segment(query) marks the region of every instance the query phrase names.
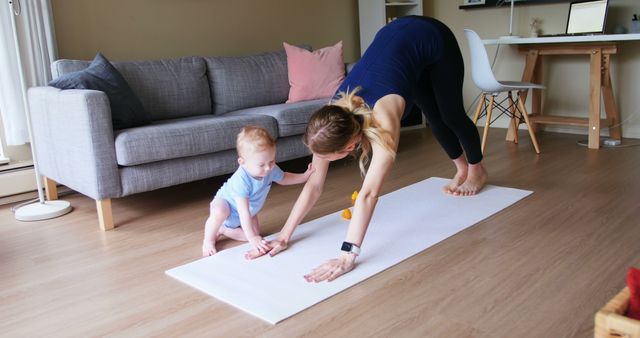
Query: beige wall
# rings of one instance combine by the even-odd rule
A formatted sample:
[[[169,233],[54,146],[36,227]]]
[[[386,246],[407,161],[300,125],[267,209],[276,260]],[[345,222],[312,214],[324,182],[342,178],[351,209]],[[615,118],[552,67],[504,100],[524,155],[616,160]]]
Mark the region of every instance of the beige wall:
[[[316,48],[332,44],[339,40],[344,40],[346,61],[355,61],[359,56],[357,0],[236,0],[230,1],[208,0],[52,0],[60,58],[91,59],[99,50],[113,60],[147,59],[193,55],[239,55],[280,49],[283,41],[301,44],[309,44]],[[588,67],[586,57],[551,57],[544,65],[544,74],[548,88],[544,94],[544,112],[573,116],[585,116],[588,106]],[[470,10],[459,10],[458,6],[463,0],[424,0],[424,14],[438,18],[451,27],[458,37],[466,62],[465,101],[469,106],[479,93],[470,79],[468,53],[462,30],[468,27],[474,29],[484,38],[495,38],[508,32],[509,8],[494,8]],[[640,138],[640,96],[637,89],[640,82],[640,42],[621,43],[618,54],[613,58],[612,75],[614,89],[623,121],[623,133],[625,137]],[[517,7],[514,21],[515,33],[525,36],[529,35],[528,23],[533,16],[543,19],[542,29],[548,32],[559,32],[564,29],[568,3],[553,4]],[[520,79],[525,60],[513,47],[503,46],[498,51],[495,70],[499,79]],[[633,11],[640,13],[640,3],[636,0],[611,0],[610,27],[618,23],[628,26],[630,15]],[[586,129],[562,126],[548,128],[559,132],[586,133]],[[489,47],[490,57],[494,55],[496,47]],[[506,121],[498,121],[497,126],[506,126]]]
[[[543,76],[548,87],[544,94],[543,111],[551,114],[586,117],[588,109],[588,61],[587,57],[564,56],[545,59],[543,66]],[[468,106],[478,94],[470,75],[467,44],[463,34],[464,27],[476,30],[482,38],[495,38],[508,33],[509,15],[509,8],[494,8],[467,10],[459,10],[458,5],[463,1],[441,0],[425,0],[426,13],[443,21],[456,33],[467,65],[465,83],[465,101]],[[623,136],[627,137],[640,138],[640,48],[640,41],[620,43],[618,54],[613,57],[612,78],[614,90],[623,122]],[[523,36],[529,36],[529,22],[534,16],[543,20],[541,28],[546,32],[552,33],[564,31],[569,3],[559,3],[545,5],[519,6],[515,8],[514,33]],[[524,58],[514,47],[502,46],[498,52],[494,68],[498,79],[520,79],[524,65]],[[636,0],[610,0],[608,27],[611,31],[617,25],[629,26],[632,13],[640,13],[640,3]],[[586,128],[562,126],[546,128],[557,131],[586,134]],[[488,47],[490,59],[495,55],[496,47]],[[506,126],[506,120],[501,120],[497,125]]]
[[[240,55],[281,49],[283,40],[295,44],[308,44],[315,48],[331,45],[340,40],[344,41],[346,61],[353,61],[359,55],[357,9],[356,0],[124,0],[52,0],[59,53],[60,58],[83,59],[92,59],[98,51],[115,60],[128,60],[151,59],[192,55]]]

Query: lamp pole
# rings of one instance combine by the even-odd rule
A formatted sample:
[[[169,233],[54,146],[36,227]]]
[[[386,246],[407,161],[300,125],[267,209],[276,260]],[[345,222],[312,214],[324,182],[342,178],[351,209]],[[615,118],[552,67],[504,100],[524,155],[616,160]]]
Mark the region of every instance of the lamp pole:
[[[23,92],[22,99],[26,116],[27,128],[29,136],[37,188],[38,192],[38,202],[25,205],[16,209],[15,214],[15,218],[20,221],[34,221],[48,219],[60,216],[70,212],[72,208],[69,202],[61,200],[45,201],[43,192],[42,179],[39,173],[37,161],[37,157],[33,135],[31,119],[29,107],[26,95],[27,88],[24,77],[23,60],[21,54],[15,17],[10,14],[14,41],[18,62],[18,67],[20,84]],[[15,1],[8,1],[13,10],[16,4]],[[21,9],[12,11],[16,16],[21,14]]]

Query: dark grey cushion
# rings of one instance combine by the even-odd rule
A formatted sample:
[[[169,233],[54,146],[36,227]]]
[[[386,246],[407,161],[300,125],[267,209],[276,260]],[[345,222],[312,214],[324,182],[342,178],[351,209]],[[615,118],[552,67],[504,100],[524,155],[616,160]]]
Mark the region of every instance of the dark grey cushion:
[[[139,98],[150,115],[152,120],[157,120],[211,114],[212,105],[206,66],[202,57],[184,57],[183,58],[159,60],[113,62],[114,67],[119,70],[122,75]],[[89,61],[69,60],[56,60],[52,65],[52,74],[54,78],[68,73],[84,69],[89,66]]]
[[[208,69],[213,102],[213,114],[221,114],[245,108],[283,103],[288,99],[289,89],[287,61],[285,50],[259,54],[249,56],[233,57],[205,57]]]
[[[273,117],[277,121],[278,129],[278,138],[296,135],[300,135],[304,133],[309,120],[312,114],[324,105],[329,104],[330,98],[321,99],[291,103],[287,103],[237,110],[221,116],[236,116],[259,115],[264,115]]]
[[[144,125],[150,123],[150,117],[146,112],[142,103],[135,94],[127,82],[120,73],[102,54],[98,53],[93,61],[87,68],[79,71],[65,74],[51,81],[48,85],[61,89],[89,89],[102,91],[107,95],[110,104],[112,124],[114,129],[121,129]]]
[[[123,130],[115,134],[115,142],[117,163],[122,166],[129,166],[165,160],[204,154],[227,150],[235,149],[236,136],[244,126],[251,124],[261,126],[270,132],[275,138],[277,134],[277,126],[275,121],[272,117],[258,115],[228,116],[204,115],[195,117],[159,121],[143,127]]]

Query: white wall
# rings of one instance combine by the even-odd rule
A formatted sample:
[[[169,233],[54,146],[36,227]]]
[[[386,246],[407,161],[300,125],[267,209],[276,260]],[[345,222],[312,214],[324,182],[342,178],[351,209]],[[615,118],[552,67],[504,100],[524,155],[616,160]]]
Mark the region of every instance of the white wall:
[[[589,72],[588,58],[581,56],[544,56],[543,75],[547,89],[543,94],[543,112],[549,114],[586,117],[588,110],[588,76]],[[508,33],[509,25],[509,7],[466,10],[457,9],[463,1],[441,0],[424,0],[425,13],[446,23],[455,33],[459,41],[467,65],[464,92],[466,105],[470,104],[478,94],[470,75],[467,44],[463,32],[464,27],[474,29],[484,38],[495,38]],[[640,93],[638,89],[640,85],[640,41],[620,43],[617,55],[613,56],[611,73],[614,92],[621,115],[623,137],[640,138]],[[564,3],[539,5],[517,6],[514,15],[514,35],[529,36],[529,21],[534,17],[543,19],[541,27],[545,32],[551,33],[564,31],[569,3]],[[524,57],[512,46],[501,46],[498,52],[494,70],[498,79],[520,80],[524,66]],[[631,17],[634,12],[640,14],[640,0],[611,0],[607,28],[612,31],[617,24],[629,27]],[[587,134],[586,128],[565,126],[546,126],[547,130],[574,133]],[[496,47],[489,46],[488,51],[491,59],[495,53]],[[503,119],[493,125],[506,127],[507,121]],[[607,130],[603,128],[603,135],[607,135]]]

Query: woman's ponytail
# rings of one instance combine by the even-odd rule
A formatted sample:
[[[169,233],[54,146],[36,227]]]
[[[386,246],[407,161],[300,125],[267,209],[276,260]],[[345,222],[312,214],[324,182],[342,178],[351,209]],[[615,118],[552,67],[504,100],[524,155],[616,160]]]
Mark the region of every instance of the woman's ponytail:
[[[366,172],[365,168],[370,158],[371,148],[371,142],[381,145],[394,159],[396,154],[395,147],[391,133],[379,127],[374,118],[371,109],[364,101],[361,97],[356,96],[357,92],[362,88],[358,87],[351,91],[343,92],[339,93],[339,98],[333,104],[343,108],[352,114],[354,119],[359,125],[358,132],[363,134],[360,145],[361,154],[359,160],[359,166],[363,177]],[[352,137],[355,135],[349,135]]]

